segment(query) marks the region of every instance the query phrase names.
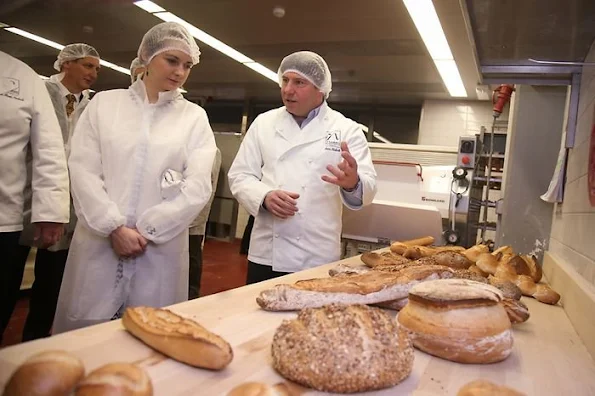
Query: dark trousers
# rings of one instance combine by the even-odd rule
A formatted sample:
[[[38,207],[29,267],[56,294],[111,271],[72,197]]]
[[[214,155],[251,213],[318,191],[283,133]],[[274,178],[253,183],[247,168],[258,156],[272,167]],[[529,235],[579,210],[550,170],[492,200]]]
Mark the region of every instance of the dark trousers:
[[[200,288],[202,271],[202,243],[204,236],[202,235],[189,235],[189,276],[188,299],[194,299],[199,297]]]
[[[254,223],[255,217],[251,215],[250,215],[242,237],[240,248],[240,254],[246,255],[248,254],[251,235]]]
[[[51,331],[68,251],[51,252],[45,249],[38,249],[35,264],[35,280],[32,286],[28,313],[23,334],[23,342],[49,336]],[[20,232],[0,233],[0,252],[3,258],[0,267],[0,337],[2,336],[7,326],[19,296],[20,287],[30,247],[18,245]]]
[[[273,271],[272,266],[258,264],[250,261],[248,261],[248,267],[246,284],[252,284],[286,275],[289,274],[284,272]]]

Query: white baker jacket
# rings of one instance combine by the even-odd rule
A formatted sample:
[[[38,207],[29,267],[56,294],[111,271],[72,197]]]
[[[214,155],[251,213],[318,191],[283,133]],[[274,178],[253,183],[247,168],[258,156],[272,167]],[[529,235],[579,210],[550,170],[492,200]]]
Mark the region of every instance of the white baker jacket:
[[[215,140],[205,111],[195,104],[188,102],[176,91],[160,93],[157,103],[149,104],[146,99],[144,82],[139,80],[126,90],[115,90],[98,93],[83,112],[73,136],[69,161],[73,199],[78,219],[65,270],[54,325],[54,332],[61,332],[108,320],[123,307],[141,305],[160,307],[186,300],[188,287],[188,226],[211,197],[211,170],[216,150]],[[112,249],[109,238],[110,232],[123,225],[137,229],[149,242],[144,253],[134,259],[120,259]]]
[[[0,232],[14,232],[23,230],[23,214],[25,198],[24,191],[27,181],[26,155],[29,144],[33,154],[32,181],[32,222],[46,222],[67,223],[69,219],[69,187],[67,166],[59,127],[50,98],[43,82],[33,70],[22,62],[0,51],[0,212]]]
[[[358,173],[363,191],[362,204],[366,205],[371,203],[376,193],[376,176],[367,142],[364,133],[356,123],[330,108],[324,102],[318,115],[302,129],[284,107],[272,110],[258,116],[253,122],[244,139],[228,174],[231,191],[236,199],[256,218],[251,236],[248,260],[259,264],[272,265],[274,271],[294,272],[335,261],[340,258],[340,244],[343,204],[354,210],[362,207],[350,207],[342,195],[338,186],[322,181],[321,176],[329,173],[325,166],[330,164],[335,166],[342,161],[340,146],[341,141],[346,141],[350,151],[358,164]],[[279,189],[297,193],[301,196],[297,200],[298,213],[287,219],[277,218],[262,207],[266,193]]]
[[[71,94],[68,90],[61,82],[64,77],[64,73],[51,75],[50,79],[45,81],[45,84],[50,96],[62,133],[62,137],[67,158],[70,152],[70,143],[76,125],[82,113],[90,101],[89,96],[88,89],[75,96],[77,99],[72,115],[68,116],[66,111],[67,95]],[[24,228],[19,241],[22,245],[35,246],[38,244],[34,239],[34,233],[35,229],[30,222],[31,192],[28,184],[25,193],[26,199],[24,217]],[[70,205],[70,221],[65,226],[64,234],[57,243],[48,248],[49,251],[56,251],[68,249],[72,239],[77,219],[72,202]],[[31,166],[29,162],[28,167],[28,179],[30,177]],[[30,162],[30,155],[28,152],[28,159]]]

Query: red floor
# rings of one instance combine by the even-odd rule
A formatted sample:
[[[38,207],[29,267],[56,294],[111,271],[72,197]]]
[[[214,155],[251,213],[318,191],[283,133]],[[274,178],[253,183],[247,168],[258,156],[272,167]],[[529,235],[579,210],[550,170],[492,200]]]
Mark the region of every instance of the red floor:
[[[239,240],[231,243],[208,239],[205,243],[203,254],[203,265],[200,294],[203,296],[213,294],[245,285],[247,266],[247,256],[239,254],[240,244]],[[21,342],[21,336],[28,309],[28,297],[23,297],[18,302],[4,335],[1,347],[17,344]]]

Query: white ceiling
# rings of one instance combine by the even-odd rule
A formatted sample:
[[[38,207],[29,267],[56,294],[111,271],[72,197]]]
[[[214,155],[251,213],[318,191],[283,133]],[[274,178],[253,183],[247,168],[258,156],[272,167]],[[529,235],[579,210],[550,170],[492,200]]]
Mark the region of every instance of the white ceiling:
[[[342,102],[392,104],[418,104],[429,98],[450,98],[401,0],[303,0],[299,2],[284,0],[155,0],[158,4],[274,71],[283,57],[296,50],[310,50],[320,53],[328,62],[334,79],[331,101]],[[435,6],[470,98],[475,100],[475,86],[481,82],[480,64],[518,64],[528,55],[538,57],[562,56],[583,59],[595,36],[592,19],[590,24],[580,21],[593,15],[595,0],[548,2],[544,1],[434,0]],[[128,68],[144,32],[161,21],[125,0],[4,0],[0,10],[0,21],[34,33],[60,43],[86,42],[94,46],[106,60]],[[271,81],[200,43],[202,53],[201,63],[194,69],[186,86],[190,96],[210,96],[216,99],[237,99],[278,100],[278,87]],[[0,29],[0,49],[23,60],[41,74],[50,75],[57,51]],[[128,86],[128,76],[104,68],[96,85],[97,90]],[[286,14],[281,19],[274,16],[272,10],[277,5],[285,6]],[[544,3],[558,3],[564,7],[544,6]]]

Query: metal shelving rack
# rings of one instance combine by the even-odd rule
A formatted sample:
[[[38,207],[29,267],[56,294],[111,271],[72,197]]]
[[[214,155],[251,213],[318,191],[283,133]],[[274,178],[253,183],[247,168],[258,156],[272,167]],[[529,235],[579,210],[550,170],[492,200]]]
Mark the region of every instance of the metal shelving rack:
[[[479,242],[489,245],[494,242],[488,239],[488,231],[496,232],[499,226],[498,221],[489,221],[488,216],[490,210],[495,210],[497,215],[501,199],[493,199],[494,191],[500,191],[502,187],[503,173],[505,156],[507,121],[496,121],[490,133],[485,127],[481,127],[481,132],[476,137],[476,161],[471,183],[468,221],[468,225],[476,239],[479,232]]]

